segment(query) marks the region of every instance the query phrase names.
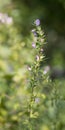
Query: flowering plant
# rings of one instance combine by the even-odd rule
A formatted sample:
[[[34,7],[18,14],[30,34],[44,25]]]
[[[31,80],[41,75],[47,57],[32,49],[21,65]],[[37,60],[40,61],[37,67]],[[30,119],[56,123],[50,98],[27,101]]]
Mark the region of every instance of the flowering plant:
[[[22,130],[20,129],[27,130],[60,130],[60,128],[64,128],[63,124],[65,117],[63,112],[61,117],[61,112],[63,111],[64,107],[64,100],[60,100],[65,97],[65,91],[62,92],[61,81],[60,81],[59,85],[57,82],[52,83],[47,72],[49,72],[49,66],[44,66],[45,55],[44,52],[44,44],[46,44],[45,36],[40,24],[40,20],[38,19],[34,21],[33,29],[32,29],[30,38],[29,36],[28,38],[28,42],[24,42],[21,38],[21,34],[20,36],[19,31],[14,25],[14,22],[12,18],[7,15],[3,13],[0,13],[0,23],[1,21],[0,28],[1,32],[2,36],[0,36],[0,43],[1,41],[0,50],[0,99],[0,127],[2,130],[6,129],[9,130],[13,129],[14,130]],[[60,90],[59,88],[60,85]]]
[[[38,128],[39,130],[40,125],[38,123],[38,119],[39,121],[41,117],[41,113],[40,109],[42,106],[42,112],[43,114],[44,105],[42,105],[43,103],[43,101],[44,103],[46,99],[46,95],[43,91],[44,82],[46,85],[48,82],[48,77],[44,74],[47,74],[43,72],[45,71],[41,66],[42,60],[43,62],[45,58],[44,51],[44,44],[46,44],[44,32],[42,30],[40,25],[40,21],[38,18],[34,23],[34,29],[32,30],[33,38],[32,46],[34,50],[34,61],[31,66],[28,67],[28,69],[30,72],[29,84],[28,89],[30,92],[29,105],[28,103],[29,107],[28,106],[29,114],[29,122],[30,128],[28,129],[32,130],[36,128]],[[32,125],[35,120],[35,123],[37,119],[37,126],[34,122],[34,126]]]
[[[57,100],[58,102],[58,93],[59,95],[56,85],[54,85],[47,74],[47,73],[49,70],[49,66],[42,68],[41,65],[42,61],[46,60],[45,59],[44,50],[44,44],[46,44],[44,32],[42,30],[40,25],[40,21],[38,18],[34,23],[34,29],[32,31],[34,39],[33,37],[33,39],[32,46],[34,50],[34,61],[31,66],[32,67],[28,67],[28,69],[30,73],[29,84],[29,88],[30,94],[28,108],[29,115],[27,116],[29,117],[28,124],[30,130],[35,130],[36,128],[42,130],[44,129],[45,130],[47,129],[48,130],[52,129],[55,130],[57,129],[57,125],[58,111]],[[46,117],[45,118],[45,119],[42,118]]]

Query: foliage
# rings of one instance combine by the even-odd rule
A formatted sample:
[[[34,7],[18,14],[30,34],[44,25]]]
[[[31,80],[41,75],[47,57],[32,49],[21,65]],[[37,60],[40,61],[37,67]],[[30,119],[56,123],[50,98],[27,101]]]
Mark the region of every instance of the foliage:
[[[1,0],[0,10],[1,8],[2,12],[0,12],[0,129],[3,130],[19,130],[17,129],[22,130],[20,129],[27,130],[64,130],[65,128],[65,100],[64,102],[65,96],[65,88],[64,90],[65,85],[65,81],[63,80],[52,82],[49,76],[49,72],[47,72],[49,68],[49,66],[42,66],[42,61],[44,65],[44,63],[46,59],[44,52],[44,46],[46,46],[46,41],[44,33],[41,26],[40,25],[40,21],[38,18],[33,24],[33,28],[30,34],[24,40],[23,34],[21,34],[21,28],[25,29],[23,25],[27,22],[25,20],[28,16],[29,11],[28,8],[24,9],[25,6],[22,5],[25,12],[23,11],[21,15],[20,14],[19,10],[14,9],[14,7],[12,7],[11,3],[12,2],[7,0],[7,2],[2,2]],[[7,3],[7,9],[9,6],[9,8],[6,12],[8,13],[5,13],[5,6]],[[20,22],[23,17],[23,19],[22,26],[21,26]],[[22,18],[20,17],[22,14],[23,16]],[[20,9],[21,11],[21,7],[20,5]],[[28,11],[27,13],[26,15],[26,11]]]

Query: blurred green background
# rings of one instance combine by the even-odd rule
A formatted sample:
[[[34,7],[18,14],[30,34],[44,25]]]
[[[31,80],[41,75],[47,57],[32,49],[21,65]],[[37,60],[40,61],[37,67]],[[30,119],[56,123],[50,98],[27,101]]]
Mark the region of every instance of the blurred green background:
[[[34,51],[31,46],[32,40],[31,31],[33,27],[33,23],[35,19],[39,18],[41,22],[41,26],[43,31],[44,31],[46,38],[47,45],[43,48],[46,56],[46,60],[42,63],[42,66],[49,66],[51,75],[51,79],[58,79],[55,83],[58,89],[60,97],[64,100],[60,100],[60,98],[59,97],[58,104],[59,108],[58,109],[59,113],[58,115],[58,119],[54,116],[56,109],[51,107],[49,100],[45,106],[41,105],[40,112],[41,118],[37,119],[38,120],[33,120],[34,129],[32,130],[36,130],[36,128],[40,130],[53,130],[52,124],[51,121],[53,120],[57,120],[57,130],[65,130],[65,101],[64,103],[65,95],[65,80],[64,82],[65,76],[65,0],[13,0],[0,0],[0,130],[27,130],[31,130],[25,126],[26,122],[23,121],[27,119],[28,114],[26,110],[27,110],[27,104],[28,100],[26,100],[30,95],[27,91],[27,86],[28,84],[26,79],[30,76],[27,70],[27,65],[29,65],[33,62],[34,56]],[[48,110],[49,115],[45,115]],[[36,127],[34,124],[36,121]],[[45,113],[42,115],[43,111]],[[45,116],[45,121],[44,119]]]
[[[41,20],[41,24],[43,29],[44,29],[46,36],[46,38],[48,42],[46,50],[47,60],[48,64],[53,65],[63,66],[64,68],[65,63],[65,59],[64,61],[65,55],[65,43],[64,45],[65,41],[65,1],[63,0],[33,0],[34,1],[26,0],[13,0],[15,1],[6,0],[6,3],[4,0],[0,2],[1,3],[0,6],[0,10],[3,12],[5,12],[9,14],[9,15],[13,17],[14,21],[14,23],[16,27],[22,36],[21,36],[22,38],[29,35],[30,30],[32,26],[33,21],[38,18]]]

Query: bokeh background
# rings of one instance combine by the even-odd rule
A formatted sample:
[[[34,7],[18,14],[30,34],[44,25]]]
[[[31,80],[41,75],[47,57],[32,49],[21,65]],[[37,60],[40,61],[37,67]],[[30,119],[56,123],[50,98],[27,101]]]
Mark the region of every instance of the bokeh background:
[[[6,3],[4,0],[0,2],[1,4],[0,3],[0,8],[1,12],[6,13],[12,17],[14,21],[16,27],[20,33],[21,35],[21,37],[25,37],[29,35],[32,25],[33,21],[38,18],[40,19],[42,28],[44,29],[46,36],[47,41],[48,41],[46,54],[48,59],[47,60],[50,65],[54,65],[63,66],[64,68],[65,61],[64,63],[65,53],[65,36],[64,38],[65,30],[65,2],[62,0],[43,0],[45,1],[37,0],[33,1],[27,0],[21,0],[23,1],[19,0],[20,1],[14,0],[15,1],[6,0]]]
[[[25,123],[21,123],[27,118],[28,114],[27,112],[25,116],[23,116],[24,110],[26,111],[25,103],[26,105],[27,103],[26,99],[28,93],[26,90],[27,82],[26,78],[30,75],[29,74],[27,70],[27,65],[29,65],[33,62],[34,56],[34,50],[32,50],[31,44],[32,42],[31,31],[33,27],[33,23],[35,19],[40,19],[41,23],[42,30],[44,31],[46,39],[47,44],[44,47],[44,52],[46,56],[46,60],[42,63],[42,67],[46,65],[48,69],[49,67],[51,81],[52,79],[57,85],[55,86],[58,86],[60,95],[63,100],[65,99],[65,0],[14,0],[0,0],[0,129],[3,130],[18,130],[16,129],[23,130],[28,130],[30,129],[25,127]],[[65,103],[64,101],[60,101],[57,103],[61,104],[61,110],[59,110],[59,116],[57,130],[64,130],[65,128]],[[50,128],[49,122],[50,123],[53,117],[53,119],[55,118],[53,113],[56,111],[50,107],[50,102],[48,102],[47,107],[49,107],[49,114],[52,118],[50,120],[48,116],[47,119],[45,114],[45,120],[43,125],[37,126],[40,130],[53,130],[53,128]],[[43,119],[42,115],[43,109],[47,109],[42,107],[41,108],[41,116]],[[42,122],[38,120],[37,120],[37,122]],[[36,130],[36,128],[33,129]]]

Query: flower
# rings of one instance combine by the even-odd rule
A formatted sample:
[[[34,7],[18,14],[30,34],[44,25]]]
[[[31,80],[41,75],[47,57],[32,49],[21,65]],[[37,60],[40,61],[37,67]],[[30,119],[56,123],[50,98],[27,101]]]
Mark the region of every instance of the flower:
[[[9,25],[13,23],[12,17],[9,17],[6,19],[6,23]]]
[[[40,98],[35,98],[35,103],[39,103],[40,102]]]
[[[5,23],[5,18],[6,14],[0,13],[0,22]]]
[[[35,24],[37,26],[41,25],[40,24],[40,20],[38,19],[36,19]]]
[[[46,66],[44,69],[43,73],[46,74],[50,71],[50,66]]]
[[[28,66],[27,68],[30,72],[31,71],[31,67]]]
[[[35,31],[35,29],[32,29],[32,33],[36,32]]]
[[[43,52],[44,51],[42,47],[40,51]]]
[[[0,13],[0,22],[4,24],[6,23],[6,24],[10,25],[14,22],[13,21],[12,17],[9,17],[8,14],[2,13]]]
[[[36,48],[36,46],[34,42],[32,44],[33,49],[34,48]]]
[[[34,28],[32,31],[32,33],[33,33],[36,38],[37,36],[37,34]]]
[[[36,60],[39,61],[39,57],[40,56],[36,55]]]

